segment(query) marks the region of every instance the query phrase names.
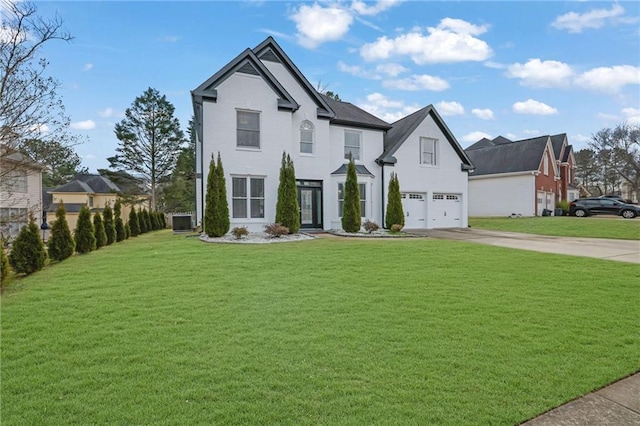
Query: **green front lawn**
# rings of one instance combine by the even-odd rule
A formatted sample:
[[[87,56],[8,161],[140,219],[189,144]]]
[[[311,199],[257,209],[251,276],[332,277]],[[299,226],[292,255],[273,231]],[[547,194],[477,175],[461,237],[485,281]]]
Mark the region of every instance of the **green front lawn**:
[[[394,424],[515,424],[640,369],[640,284],[637,265],[516,250],[461,242],[425,239],[372,240],[332,239],[265,245],[220,245],[159,231],[62,262],[25,279],[16,280],[2,299],[1,408],[3,424]]]
[[[632,219],[624,219],[613,216],[600,216],[581,218],[566,216],[553,217],[502,218],[469,218],[469,226],[476,228],[503,231],[558,236],[636,240],[640,240],[640,218]]]

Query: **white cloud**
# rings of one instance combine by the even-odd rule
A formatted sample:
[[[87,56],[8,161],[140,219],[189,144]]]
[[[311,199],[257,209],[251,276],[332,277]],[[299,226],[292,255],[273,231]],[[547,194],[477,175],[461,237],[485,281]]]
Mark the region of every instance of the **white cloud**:
[[[445,116],[462,115],[465,113],[464,108],[460,103],[454,101],[450,102],[442,101],[436,104],[436,108],[440,115]]]
[[[338,40],[346,34],[353,21],[353,16],[346,10],[337,6],[322,7],[317,2],[312,5],[303,4],[290,18],[296,23],[298,42],[304,47],[313,49],[325,42]]]
[[[475,108],[471,110],[472,114],[481,119],[486,120],[493,120],[494,118],[494,114],[492,110],[490,109],[481,109]]]
[[[88,154],[84,155],[84,158],[88,160],[93,160],[97,158],[97,156],[93,154]]]
[[[83,67],[83,71],[91,71],[89,70],[93,69],[94,65],[91,63],[85,63]]]
[[[631,124],[640,124],[640,109],[636,108],[625,108],[621,111],[624,116],[626,121]]]
[[[478,131],[474,131],[463,136],[461,140],[464,142],[470,143],[474,143],[484,138],[491,139],[493,138],[488,134],[484,132]]]
[[[425,75],[413,75],[410,77],[402,79],[388,80],[383,81],[383,86],[387,88],[410,91],[426,90],[437,91],[442,91],[448,89],[450,86],[448,82],[438,77],[428,75],[424,74]]]
[[[489,68],[498,69],[506,69],[507,67],[507,65],[493,61],[487,61],[483,63],[483,65]]]
[[[90,130],[95,128],[96,127],[96,123],[92,120],[89,119],[84,121],[74,122],[71,123],[70,126],[72,129],[81,130]]]
[[[541,132],[538,130],[525,129],[523,132],[525,135],[532,136],[539,135]]]
[[[486,42],[475,37],[486,32],[488,25],[475,25],[460,19],[445,18],[441,20],[437,27],[427,27],[428,35],[423,34],[420,29],[414,29],[410,32],[391,39],[385,36],[379,38],[374,42],[363,45],[360,49],[361,56],[366,60],[384,60],[394,56],[408,55],[416,64],[437,63],[450,63],[468,61],[482,61],[487,59],[492,55],[492,50]]]
[[[596,116],[600,119],[606,121],[619,121],[620,119],[618,116],[611,114],[599,112]]]
[[[548,105],[538,101],[531,99],[526,100],[528,101],[514,103],[512,108],[515,113],[522,114],[547,115],[557,114],[558,110]]]
[[[399,64],[395,63],[388,63],[384,64],[381,64],[376,67],[376,72],[383,73],[391,77],[395,77],[402,73],[409,71],[409,69]]]
[[[515,140],[517,139],[517,135],[513,133],[507,133],[505,137],[511,140]]]
[[[570,66],[562,62],[550,60],[544,61],[537,58],[530,60],[524,64],[516,63],[509,66],[505,75],[510,78],[520,78],[522,85],[536,87],[566,87],[570,85],[574,72]]]
[[[581,134],[578,134],[571,136],[570,141],[576,143],[584,143],[590,141],[591,138],[589,136],[585,136]]]
[[[43,134],[49,133],[50,131],[50,129],[48,125],[46,124],[37,124],[39,125],[34,125],[30,127],[30,130],[36,133]]]
[[[359,107],[380,118],[390,123],[392,123],[420,109],[420,106],[415,104],[411,105],[405,105],[403,101],[392,100],[379,93],[372,93],[367,96],[366,101],[357,103]]]
[[[362,67],[354,65],[348,65],[342,61],[339,61],[337,64],[338,69],[341,71],[358,77],[375,80],[380,80],[382,77],[379,75],[362,68]]]
[[[368,16],[372,16],[377,14],[388,9],[401,2],[401,0],[379,0],[371,5],[371,2],[366,2],[359,0],[354,0],[351,5],[351,9],[358,14]]]
[[[629,65],[621,65],[619,66],[594,68],[582,74],[576,78],[576,84],[585,88],[605,92],[614,93],[619,92],[622,87],[628,84],[640,84],[640,67]]]
[[[580,33],[586,28],[590,28],[597,29],[602,27],[608,22],[614,21],[615,19],[624,15],[625,9],[618,4],[614,4],[611,9],[593,9],[585,13],[581,14],[574,12],[570,12],[566,14],[558,16],[551,25],[557,29],[566,30],[571,33]]]

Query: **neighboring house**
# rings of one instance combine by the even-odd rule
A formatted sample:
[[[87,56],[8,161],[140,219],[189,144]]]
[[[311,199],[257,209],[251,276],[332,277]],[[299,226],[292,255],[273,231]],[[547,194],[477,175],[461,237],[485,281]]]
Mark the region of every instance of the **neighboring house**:
[[[66,212],[66,217],[69,227],[72,231],[75,229],[80,209],[84,206],[88,206],[92,213],[98,212],[102,212],[107,203],[113,208],[118,197],[122,190],[109,179],[103,176],[91,174],[80,174],[75,176],[73,181],[49,190],[52,198],[47,210],[47,221],[50,225],[55,219],[56,211],[60,202],[63,202]],[[125,204],[121,208],[121,216],[124,222],[127,222],[129,213],[131,209],[129,205]],[[140,204],[137,207],[146,207],[148,210],[148,205]],[[141,197],[139,201],[143,201],[146,197]]]
[[[43,167],[19,153],[8,153],[2,148],[0,159],[0,233],[2,237],[12,239],[16,237],[22,227],[28,223],[30,212],[39,226],[42,215],[42,173]]]
[[[577,198],[577,189],[568,184],[573,178],[573,156],[571,146],[567,144],[566,135],[546,136],[516,141],[501,137],[490,140],[485,138],[468,147],[465,151],[475,166],[475,170],[469,174],[469,216],[506,216],[514,214],[525,216],[542,215],[545,210],[555,211],[556,201],[570,197]]]
[[[220,152],[225,172],[231,226],[246,226],[252,231],[262,231],[265,224],[274,222],[280,164],[283,151],[291,156],[295,164],[302,229],[340,229],[346,167],[350,155],[355,160],[360,193],[362,218],[383,224],[387,187],[391,171],[398,174],[407,217],[406,227],[467,227],[467,171],[471,163],[434,108],[429,106],[391,125],[350,103],[338,101],[318,93],[273,38],[269,37],[253,49],[247,49],[192,92],[197,138],[196,148],[197,220],[202,222],[210,158]]]

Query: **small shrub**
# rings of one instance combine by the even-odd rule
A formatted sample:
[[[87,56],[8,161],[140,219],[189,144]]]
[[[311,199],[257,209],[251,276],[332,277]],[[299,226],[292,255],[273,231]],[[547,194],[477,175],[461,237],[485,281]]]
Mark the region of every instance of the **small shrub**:
[[[369,233],[379,230],[380,227],[379,226],[377,223],[372,221],[366,220],[363,225],[364,230],[368,232]]]
[[[87,206],[83,206],[80,210],[74,236],[76,253],[83,254],[96,250],[96,240],[94,228],[91,218],[91,212]]]
[[[56,220],[52,223],[50,235],[48,242],[48,253],[50,258],[55,261],[61,261],[66,259],[72,255],[75,251],[75,241],[73,238],[66,219],[66,211],[62,202],[60,202],[56,211]]]
[[[111,208],[109,203],[107,202],[103,211],[103,220],[106,236],[107,238],[106,245],[112,245],[116,240],[117,234],[113,215],[113,211]]]
[[[289,229],[286,227],[278,223],[271,223],[273,224],[268,224],[264,226],[265,233],[272,238],[278,238],[289,233]]]
[[[107,244],[107,236],[102,218],[100,212],[95,212],[93,220],[94,230],[94,234],[96,241],[96,249],[99,249]]]
[[[128,222],[124,225],[123,229],[124,235],[124,239],[129,239],[131,235],[131,229]]]
[[[563,215],[563,216],[568,215],[569,207],[569,202],[566,200],[561,200],[557,205],[558,208],[562,209]]]
[[[247,228],[245,227],[234,227],[231,232],[233,232],[232,233],[236,239],[240,239],[245,236],[249,234],[249,232]]]
[[[37,271],[43,268],[47,257],[45,248],[39,234],[40,231],[35,222],[33,215],[30,215],[30,220],[28,225],[23,227],[13,243],[13,247],[8,257],[11,267],[15,273],[23,273],[28,275]]]
[[[395,224],[391,226],[390,231],[393,233],[399,233],[403,228],[403,226],[399,224]]]

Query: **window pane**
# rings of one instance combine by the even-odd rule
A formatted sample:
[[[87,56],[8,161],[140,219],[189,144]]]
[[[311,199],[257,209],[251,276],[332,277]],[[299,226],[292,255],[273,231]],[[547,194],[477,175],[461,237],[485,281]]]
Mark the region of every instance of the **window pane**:
[[[313,153],[313,144],[311,143],[301,142],[300,147],[300,152],[303,153],[309,153],[309,154]]]
[[[251,199],[251,218],[263,218],[264,216],[264,199]]]
[[[263,198],[264,196],[264,179],[258,178],[251,178],[251,197],[256,197]]]
[[[259,113],[242,111],[237,111],[237,127],[238,129],[259,131]]]
[[[246,182],[246,178],[233,178],[232,182],[233,182],[232,196],[235,198],[236,197],[245,197],[246,199],[247,193]]]
[[[236,218],[246,218],[247,216],[247,200],[245,199],[233,199],[233,217]]]
[[[345,134],[345,147],[344,158],[347,159],[351,156],[355,160],[360,158],[360,133],[346,131]]]
[[[312,142],[313,140],[313,135],[312,131],[307,131],[301,130],[300,137],[301,141],[304,142]]]
[[[239,146],[260,147],[259,139],[260,135],[259,132],[246,130],[237,129],[237,145]]]

